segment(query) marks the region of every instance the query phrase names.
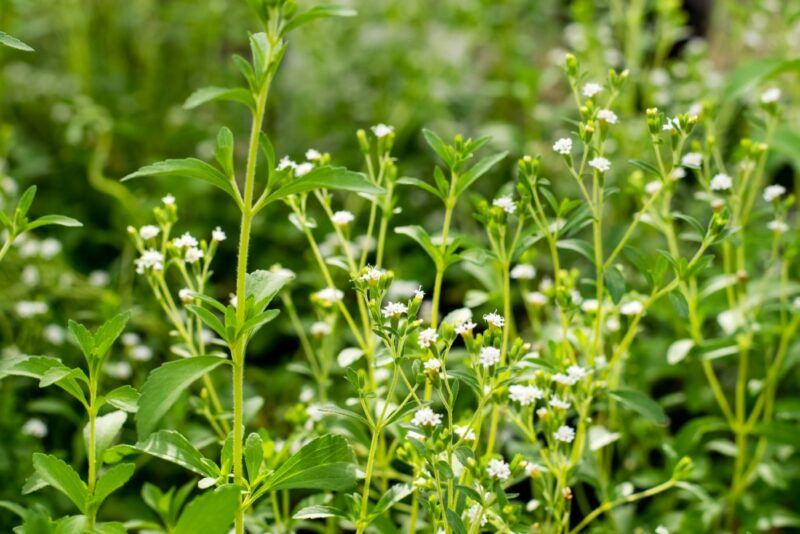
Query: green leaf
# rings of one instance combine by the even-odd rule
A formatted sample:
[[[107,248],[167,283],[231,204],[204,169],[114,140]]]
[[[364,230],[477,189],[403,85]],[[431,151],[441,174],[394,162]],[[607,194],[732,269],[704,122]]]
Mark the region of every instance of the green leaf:
[[[333,517],[348,518],[344,511],[334,507],[325,505],[311,505],[303,508],[296,512],[292,517],[295,519],[319,519]]]
[[[431,237],[423,227],[415,225],[396,227],[395,232],[409,237],[419,244],[435,263],[438,263],[441,259],[440,249],[434,244]]]
[[[227,176],[234,176],[234,160],[233,156],[234,150],[234,139],[233,134],[229,128],[223,126],[219,131],[217,137],[217,144],[215,154],[215,158]]]
[[[604,281],[614,304],[618,304],[624,295],[626,290],[626,281],[620,269],[616,266],[611,266],[604,274]]]
[[[452,167],[452,160],[449,149],[442,139],[434,132],[428,129],[423,129],[422,132],[425,139],[428,144],[441,159],[446,163],[448,167]]]
[[[247,335],[248,340],[264,325],[271,321],[279,315],[280,311],[275,309],[267,310],[252,317],[243,324],[236,336],[237,339],[243,335]]]
[[[35,50],[25,43],[20,40],[1,31],[0,32],[0,44],[19,50],[24,51],[31,52]]]
[[[261,436],[258,433],[254,432],[249,434],[245,443],[245,463],[248,476],[248,480],[252,483],[258,476],[263,459],[264,454],[263,443]]]
[[[232,523],[239,506],[241,490],[238,486],[230,485],[225,485],[212,492],[208,492],[197,497],[189,503],[186,507],[173,531],[173,534],[227,534]]]
[[[753,92],[759,85],[768,79],[772,78],[783,72],[791,70],[800,70],[800,59],[787,60],[775,58],[761,58],[755,61],[741,65],[728,75],[728,79],[722,91],[721,101],[728,101]]]
[[[139,409],[136,416],[137,432],[140,438],[144,438],[152,432],[158,422],[177,400],[185,389],[195,381],[219,366],[228,362],[228,360],[213,356],[198,356],[166,363],[151,372],[141,389],[141,395],[139,401]]]
[[[30,186],[22,195],[19,200],[17,204],[15,212],[15,216],[18,220],[26,216],[35,198],[37,190],[37,186]]]
[[[225,327],[218,317],[209,310],[197,305],[185,305],[186,309],[201,319],[204,324],[213,330],[224,340],[229,341]]]
[[[86,513],[86,508],[88,496],[88,489],[86,485],[80,478],[76,471],[69,465],[55,456],[38,453],[33,453],[33,466],[39,476],[51,486],[65,494],[76,506],[81,512]]]
[[[683,295],[680,291],[676,289],[669,293],[669,299],[675,310],[677,315],[682,319],[688,319],[689,314],[688,305],[687,301]]]
[[[173,463],[204,477],[217,478],[220,474],[219,468],[212,461],[207,458],[179,432],[171,430],[162,430],[151,434],[148,438],[133,445],[122,445],[114,448],[114,451],[123,454],[130,454],[138,451]]]
[[[646,173],[651,174],[655,176],[660,178],[661,174],[660,170],[650,163],[642,160],[629,160],[629,163],[644,171]]]
[[[383,189],[376,186],[362,173],[350,171],[342,167],[322,166],[314,169],[302,176],[280,187],[275,191],[268,195],[263,204],[267,204],[294,195],[320,189],[342,190],[373,195],[383,193]]]
[[[257,270],[246,275],[246,299],[252,298],[256,308],[259,312],[265,308],[287,283],[293,279],[294,275],[281,271]]]
[[[355,457],[346,440],[342,436],[325,435],[312,440],[279,466],[265,481],[263,487],[271,491],[276,491],[284,489],[318,489],[330,491],[345,490],[355,487],[356,479]]]
[[[402,483],[400,484],[396,484],[391,487],[383,494],[370,513],[373,517],[382,515],[394,505],[413,493],[414,489],[412,485]]]
[[[73,339],[83,353],[87,360],[87,361],[91,359],[94,353],[95,345],[94,335],[83,325],[72,320],[69,320],[68,325],[68,329]]]
[[[450,528],[454,534],[467,534],[467,530],[460,516],[454,511],[448,508],[445,512],[448,524]]]
[[[569,250],[576,252],[584,257],[589,261],[593,263],[594,261],[592,247],[585,241],[577,239],[563,239],[556,242],[557,248]]]
[[[409,177],[402,177],[398,179],[396,183],[402,185],[411,185],[417,187],[426,191],[432,194],[443,201],[445,200],[445,197],[435,188],[431,185],[417,178]]]
[[[354,10],[345,6],[333,5],[318,5],[304,12],[298,14],[290,19],[283,27],[281,31],[281,37],[303,25],[320,18],[337,17],[352,17],[358,13]]]
[[[95,425],[96,442],[95,444],[98,463],[102,462],[103,455],[106,449],[110,447],[122,428],[127,418],[127,414],[123,411],[115,411],[108,414],[96,418]],[[88,422],[83,431],[83,435],[88,455],[89,431],[89,426]]]
[[[121,181],[125,181],[136,178],[150,176],[173,177],[186,177],[200,180],[213,185],[224,191],[234,199],[239,198],[230,180],[216,168],[196,158],[187,158],[185,159],[171,159],[149,165],[141,168],[137,171],[126,176]]]
[[[21,356],[15,358],[3,361],[0,365],[0,380],[6,376],[20,376],[42,380],[52,368],[63,368],[68,369],[61,361],[55,358],[42,356]],[[80,401],[83,405],[87,405],[85,394],[77,381],[74,377],[66,377],[55,383],[55,384]]]
[[[105,395],[105,401],[118,409],[131,413],[135,413],[138,409],[138,402],[140,395],[136,389],[129,385],[125,385],[117,388]]]
[[[40,227],[50,225],[54,225],[70,227],[81,227],[83,226],[81,222],[73,218],[61,215],[47,215],[37,218],[26,226],[26,230],[31,230]]]
[[[131,477],[135,470],[135,464],[131,463],[125,463],[111,467],[102,474],[97,481],[92,499],[93,505],[98,508],[108,496],[115,491],[123,486]]]
[[[465,173],[459,176],[456,188],[456,194],[459,196],[465,192],[475,181],[488,171],[495,165],[506,157],[507,152],[503,152],[485,157],[480,160]]]
[[[618,389],[607,392],[609,395],[617,400],[627,407],[635,411],[650,420],[660,425],[666,425],[667,421],[667,417],[661,406],[655,401],[641,392],[629,389]]]
[[[197,90],[189,96],[183,105],[184,109],[193,109],[203,104],[213,101],[228,101],[237,102],[243,104],[253,111],[255,110],[255,102],[250,91],[240,88],[205,87]]]
[[[98,328],[94,335],[94,349],[93,354],[97,357],[102,359],[107,353],[115,341],[122,333],[130,318],[130,312],[124,312],[113,317]]]

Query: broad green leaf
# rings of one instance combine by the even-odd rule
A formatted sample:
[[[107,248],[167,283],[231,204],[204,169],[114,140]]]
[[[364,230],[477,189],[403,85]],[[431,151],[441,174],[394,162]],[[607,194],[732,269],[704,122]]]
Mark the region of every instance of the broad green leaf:
[[[103,358],[116,340],[122,333],[130,318],[130,312],[124,312],[113,317],[98,328],[94,335],[94,355],[99,358]]]
[[[94,335],[83,325],[70,319],[67,326],[72,338],[81,350],[88,361],[91,359],[94,353],[95,345]]]
[[[324,505],[311,505],[303,508],[296,512],[292,517],[295,519],[319,519],[331,517],[335,517],[348,518],[345,512],[335,507]]]
[[[233,155],[234,151],[234,139],[233,134],[230,129],[226,127],[221,127],[217,136],[217,144],[215,154],[215,158],[227,176],[234,176],[234,159]]]
[[[139,409],[136,416],[137,432],[140,439],[149,435],[154,429],[158,422],[177,400],[185,389],[195,381],[219,366],[229,361],[213,356],[198,356],[166,363],[151,372],[141,389],[141,395],[139,401]]]
[[[197,90],[189,96],[183,105],[184,109],[193,109],[203,104],[213,101],[228,101],[237,102],[245,105],[251,110],[255,110],[255,102],[250,91],[240,88],[205,87]]]
[[[294,276],[283,271],[277,271],[259,270],[246,274],[246,299],[253,298],[255,308],[259,311],[263,310],[288,282],[292,280]]]
[[[136,389],[129,385],[125,385],[117,388],[105,395],[105,401],[109,404],[121,410],[131,413],[135,413],[138,408],[138,402],[140,395]]]
[[[459,176],[457,185],[456,194],[460,196],[462,194],[479,178],[507,156],[507,152],[503,152],[485,157],[480,160],[466,172]]]
[[[584,257],[590,262],[594,262],[592,246],[585,241],[577,239],[563,239],[556,242],[557,248],[569,250],[576,252]]]
[[[312,21],[317,19],[331,17],[351,17],[356,15],[356,11],[348,7],[336,5],[318,5],[304,12],[302,12],[291,18],[281,29],[281,36],[284,36],[295,29]]]
[[[604,274],[604,281],[614,304],[618,304],[624,295],[626,290],[626,281],[620,269],[616,266],[611,266]]]
[[[41,356],[22,356],[4,361],[0,365],[0,379],[9,376],[20,376],[42,380],[50,369],[57,368],[66,368],[62,362],[56,358]],[[85,395],[78,382],[72,377],[67,377],[55,383],[86,406],[87,403]]]
[[[443,201],[445,200],[445,197],[435,188],[431,185],[417,178],[409,177],[402,177],[397,180],[397,184],[404,185],[411,185],[422,189],[432,194]]]
[[[389,488],[380,498],[373,509],[369,511],[372,516],[378,516],[383,514],[390,509],[394,505],[413,493],[414,489],[412,485],[401,483],[400,484],[396,484]]]
[[[800,59],[787,60],[775,58],[760,58],[760,59],[741,65],[728,75],[728,79],[722,91],[721,99],[725,102],[753,92],[761,83],[782,73],[791,70],[800,70]]]
[[[81,222],[73,218],[61,215],[54,215],[46,215],[38,218],[31,222],[26,226],[26,230],[31,230],[40,227],[50,225],[56,225],[70,227],[79,227],[83,226]]]
[[[431,258],[436,263],[442,260],[439,248],[434,244],[432,238],[423,227],[416,225],[410,225],[408,226],[395,227],[395,232],[399,234],[405,235],[416,241]]]
[[[137,171],[124,177],[121,181],[126,181],[134,178],[150,176],[175,177],[186,177],[201,180],[214,186],[224,191],[233,198],[237,200],[237,194],[230,180],[222,173],[212,166],[196,158],[188,158],[184,159],[171,159],[149,165],[141,168]]]
[[[609,395],[617,400],[624,405],[659,425],[665,425],[667,422],[667,417],[661,406],[655,401],[641,392],[629,389],[618,389],[607,392]]]
[[[342,190],[373,195],[382,193],[383,189],[374,185],[364,174],[350,171],[342,167],[323,166],[315,168],[306,174],[282,186],[267,196],[265,204],[280,200],[292,195],[304,193],[319,189]]]
[[[451,157],[450,150],[441,138],[434,132],[428,129],[423,129],[422,132],[425,139],[428,144],[441,159],[446,163],[448,167],[452,167],[453,162]]]
[[[228,341],[228,335],[224,325],[216,315],[207,309],[197,305],[185,305],[186,309],[201,319],[203,323],[215,332],[224,340]]]
[[[102,462],[103,455],[106,449],[110,447],[122,428],[127,418],[127,414],[123,411],[115,411],[108,414],[96,418],[95,427],[96,442],[95,444],[98,463]],[[83,431],[84,441],[86,445],[88,455],[89,433],[89,425],[88,422]]]
[[[33,465],[38,475],[50,485],[65,494],[76,506],[80,511],[85,513],[86,509],[88,494],[88,489],[86,485],[80,478],[76,471],[68,464],[54,456],[40,453],[33,453]]]
[[[264,482],[264,487],[271,491],[286,489],[318,489],[330,491],[345,490],[354,487],[356,480],[355,457],[346,440],[342,436],[324,435],[311,441],[279,466]]]
[[[172,534],[227,534],[234,520],[235,515],[239,507],[241,490],[238,486],[230,485],[225,485],[212,492],[205,493],[197,497],[187,505],[174,529]]]
[[[92,499],[93,505],[98,508],[106,498],[112,493],[123,486],[131,477],[135,470],[135,464],[131,463],[124,463],[111,467],[102,474],[97,481]]]
[[[124,455],[140,452],[174,463],[199,475],[205,477],[217,478],[220,474],[219,468],[213,462],[207,458],[179,432],[172,430],[161,430],[152,434],[148,438],[133,445],[121,445],[114,448],[114,453]]]
[[[445,511],[447,522],[451,530],[455,534],[467,534],[467,530],[460,516],[454,511],[448,508]]]
[[[0,44],[19,50],[24,51],[30,52],[34,51],[34,49],[22,41],[12,36],[0,31]]]
[[[249,481],[254,481],[259,473],[264,454],[263,443],[261,436],[258,433],[254,432],[248,435],[245,444],[245,463]]]

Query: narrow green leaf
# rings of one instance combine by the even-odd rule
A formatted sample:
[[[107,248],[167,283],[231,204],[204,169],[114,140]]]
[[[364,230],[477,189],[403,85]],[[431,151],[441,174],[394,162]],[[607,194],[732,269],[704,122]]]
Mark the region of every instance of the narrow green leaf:
[[[394,505],[413,493],[414,489],[412,485],[400,483],[402,484],[396,484],[389,488],[380,498],[373,509],[369,512],[373,517],[380,516],[390,509]]]
[[[442,260],[439,248],[434,244],[432,238],[422,226],[415,225],[396,227],[395,232],[409,237],[419,244],[435,263],[436,263]]]
[[[80,478],[76,471],[69,465],[55,456],[38,453],[33,453],[33,466],[39,476],[51,486],[65,494],[76,506],[81,512],[85,513],[88,495],[88,489],[86,485]]]
[[[462,194],[479,178],[507,156],[507,152],[503,152],[485,157],[480,160],[465,173],[461,175],[458,179],[456,194],[460,196]]]
[[[113,317],[100,326],[94,335],[94,355],[99,358],[103,358],[116,340],[122,333],[130,318],[130,312],[124,312]]]
[[[281,271],[257,270],[246,275],[246,299],[252,298],[256,308],[259,312],[265,308],[287,283],[293,279],[294,275]]]
[[[174,529],[172,534],[227,534],[230,528],[239,505],[241,490],[238,486],[230,485],[225,485],[212,492],[205,493],[197,497],[187,505]]]
[[[37,218],[26,226],[26,230],[31,230],[40,227],[50,225],[54,225],[70,227],[81,227],[83,226],[81,222],[73,218],[61,215],[51,214],[53,215],[47,215]]]
[[[445,510],[445,512],[447,521],[450,528],[454,534],[467,534],[467,530],[463,522],[458,514],[449,508]]]
[[[308,520],[313,519],[319,519],[333,517],[348,518],[345,512],[335,507],[324,505],[311,505],[303,508],[296,512],[293,516],[294,519],[304,519]]]
[[[0,380],[6,376],[20,376],[42,380],[50,369],[57,368],[66,368],[62,362],[56,358],[40,356],[21,356],[3,361],[0,365]],[[78,382],[73,377],[68,377],[54,383],[59,387],[77,399],[83,404],[87,404],[85,395]]]
[[[129,385],[123,385],[113,390],[105,395],[105,401],[109,404],[121,410],[131,413],[135,413],[138,408],[138,402],[140,395],[136,389]]]
[[[402,177],[397,180],[397,184],[404,185],[411,185],[417,187],[426,191],[432,194],[443,201],[446,200],[439,191],[431,185],[417,178],[409,177]]]
[[[212,356],[198,356],[164,364],[150,373],[141,390],[141,395],[139,401],[139,409],[136,416],[137,432],[140,438],[148,436],[154,429],[161,418],[177,400],[185,389],[195,381],[219,366],[229,362],[224,359]]]
[[[27,44],[20,40],[12,36],[0,31],[0,44],[19,50],[24,51],[31,52],[35,50]]]
[[[629,160],[629,163],[644,171],[644,172],[655,176],[660,178],[661,174],[660,170],[652,164],[648,162],[641,160]]]
[[[655,401],[641,392],[629,389],[617,389],[608,392],[608,394],[626,406],[659,425],[666,425],[667,421],[667,417],[661,406]]]
[[[91,359],[94,353],[95,345],[94,335],[83,325],[72,320],[69,320],[68,324],[68,328],[73,340],[78,346],[86,357],[87,361]]]
[[[123,486],[131,477],[135,470],[135,464],[131,463],[124,463],[111,467],[102,474],[97,481],[92,499],[94,507],[99,507],[110,494]]]
[[[777,58],[758,58],[760,59],[741,65],[729,74],[721,95],[721,101],[732,100],[751,93],[763,82],[783,72],[791,70],[800,70],[800,60],[795,59],[789,60]]]
[[[311,441],[279,466],[264,482],[264,487],[271,491],[286,489],[304,489],[343,490],[349,489],[355,486],[356,480],[355,457],[346,440],[342,436],[324,435]]]
[[[232,177],[234,173],[234,160],[233,156],[234,150],[234,139],[233,134],[229,128],[223,126],[219,131],[217,137],[217,144],[215,154],[215,158],[226,175]]]
[[[304,12],[302,12],[291,18],[283,27],[281,31],[281,37],[303,25],[320,18],[337,17],[351,17],[356,15],[356,11],[348,7],[336,5],[318,5]]]
[[[205,477],[217,478],[220,474],[219,469],[212,461],[204,457],[202,453],[193,445],[189,442],[187,438],[178,432],[171,430],[162,430],[151,434],[148,438],[133,445],[124,445],[115,447],[115,451],[124,454],[129,454],[137,451],[174,463],[199,475]]]
[[[134,178],[151,176],[172,177],[186,177],[200,180],[210,184],[224,191],[233,198],[237,199],[237,194],[228,178],[213,166],[195,158],[187,158],[185,159],[171,159],[149,165],[141,168],[137,171],[124,177],[121,181],[126,181]]]
[[[197,305],[186,305],[186,309],[200,318],[203,323],[215,332],[224,340],[228,340],[228,336],[225,327],[218,317],[208,310],[207,309]]]
[[[189,96],[183,105],[184,109],[193,109],[203,104],[213,101],[229,101],[241,103],[246,106],[251,110],[255,110],[255,102],[250,91],[240,88],[205,87],[197,90]]]
[[[428,144],[441,159],[446,163],[448,167],[452,167],[452,160],[449,149],[442,139],[434,132],[428,129],[423,129],[422,132],[425,139]]]
[[[245,443],[245,463],[248,476],[248,480],[252,483],[258,476],[263,459],[264,454],[263,443],[261,436],[258,433],[254,432],[249,434]]]
[[[577,239],[563,239],[556,242],[557,248],[570,250],[581,255],[589,261],[594,262],[592,246],[585,241]]]
[[[614,304],[618,304],[624,295],[626,290],[626,281],[620,269],[614,265],[604,272],[604,280]]]
[[[102,461],[103,455],[106,449],[110,447],[127,419],[127,414],[123,411],[115,411],[108,414],[96,418],[95,426],[96,444],[96,456],[99,464]],[[83,435],[88,455],[89,433],[89,423],[83,428]]]
[[[21,196],[17,204],[15,216],[19,219],[20,218],[24,218],[27,214],[31,206],[36,195],[37,190],[37,186],[30,186]]]
[[[265,204],[267,204],[294,195],[308,192],[319,189],[341,190],[373,195],[383,193],[383,189],[374,185],[364,174],[350,171],[342,167],[323,166],[315,168],[306,174],[280,187],[266,197]]]

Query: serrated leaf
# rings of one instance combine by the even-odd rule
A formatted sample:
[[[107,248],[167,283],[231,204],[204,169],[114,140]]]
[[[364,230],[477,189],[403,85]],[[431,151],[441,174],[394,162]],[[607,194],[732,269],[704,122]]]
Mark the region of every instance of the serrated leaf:
[[[346,440],[342,436],[324,435],[311,441],[279,466],[265,481],[263,487],[271,491],[276,491],[284,489],[300,489],[345,490],[355,487],[356,479],[355,457]]]
[[[456,188],[456,194],[459,196],[465,192],[475,181],[506,157],[507,152],[503,152],[485,157],[480,160],[466,172],[459,176]]]
[[[99,507],[106,498],[112,493],[123,486],[131,477],[135,470],[135,464],[131,463],[124,463],[112,467],[107,470],[98,478],[92,498],[93,506]]]
[[[179,432],[171,430],[162,430],[151,434],[148,438],[133,445],[121,445],[114,448],[115,454],[125,455],[137,452],[142,452],[169,462],[173,463],[204,477],[217,478],[220,474],[219,468],[210,460],[204,457],[202,453],[184,436]]]
[[[289,274],[285,271],[277,271],[257,270],[246,275],[246,299],[252,298],[256,309],[260,311],[267,307],[274,297],[279,293],[282,288],[294,278],[294,274]]]
[[[94,355],[99,358],[103,358],[116,340],[122,333],[130,318],[130,312],[125,312],[117,315],[100,326],[94,335]]]
[[[668,422],[666,415],[660,404],[641,392],[629,389],[616,389],[608,392],[609,396],[614,398],[624,405],[659,425],[664,425]]]
[[[200,180],[210,184],[224,191],[233,198],[237,199],[237,193],[228,178],[221,172],[212,166],[196,158],[187,158],[183,159],[171,159],[145,166],[123,178],[123,182],[134,178],[154,176],[169,177],[186,177]]]
[[[0,379],[10,375],[27,377],[42,380],[50,369],[57,368],[66,368],[62,362],[56,358],[41,356],[21,356],[3,361],[0,365]],[[80,401],[82,404],[87,405],[86,397],[78,382],[72,377],[68,377],[54,383],[59,387]]]
[[[95,443],[97,462],[101,463],[105,450],[111,446],[114,440],[119,433],[127,418],[127,414],[123,411],[115,411],[95,419]],[[87,423],[83,430],[84,441],[86,445],[88,455],[89,433],[89,424]]]
[[[33,466],[39,476],[51,486],[66,495],[76,506],[80,511],[85,513],[88,495],[88,489],[86,485],[80,478],[76,471],[69,465],[55,456],[38,453],[33,453]]]
[[[212,492],[205,493],[197,497],[188,504],[181,515],[179,520],[173,531],[173,534],[227,534],[233,521],[239,506],[241,490],[238,486],[230,485],[225,485]]]
[[[129,385],[126,385],[116,388],[104,396],[107,403],[121,410],[131,413],[135,413],[138,408],[138,402],[140,395],[136,389]]]

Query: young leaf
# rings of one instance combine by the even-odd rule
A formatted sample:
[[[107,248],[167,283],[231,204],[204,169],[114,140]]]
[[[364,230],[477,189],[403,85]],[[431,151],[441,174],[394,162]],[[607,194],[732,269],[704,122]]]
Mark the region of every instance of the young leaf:
[[[121,181],[125,181],[140,177],[151,176],[174,177],[187,177],[204,181],[224,191],[233,198],[237,200],[237,193],[228,178],[218,170],[210,165],[198,159],[192,158],[184,159],[171,159],[149,165],[141,168],[137,171],[126,176]]]
[[[246,299],[253,298],[256,310],[260,311],[267,307],[271,301],[280,291],[295,275],[279,271],[257,270],[246,275]]]
[[[422,189],[432,194],[443,201],[445,200],[445,197],[435,188],[431,185],[417,178],[409,177],[402,177],[397,180],[397,184],[404,185],[411,185]]]
[[[0,44],[19,50],[23,51],[30,52],[34,51],[34,49],[22,41],[12,36],[0,31]]]
[[[378,516],[383,514],[395,504],[401,501],[412,493],[413,493],[414,489],[410,484],[399,483],[392,486],[384,493],[370,512],[371,516]]]
[[[103,358],[116,340],[122,333],[130,318],[130,312],[124,312],[113,317],[98,328],[94,335],[94,355],[99,358]]]
[[[204,324],[213,330],[224,340],[229,341],[225,327],[216,315],[202,306],[192,305],[187,305],[186,308],[192,313],[201,319]]]
[[[4,361],[0,366],[0,380],[6,376],[22,376],[42,380],[52,368],[63,368],[68,369],[60,360],[51,357],[37,356],[22,356]],[[81,387],[75,378],[70,375],[54,383],[80,401],[83,405],[87,405],[86,397]]]
[[[73,218],[61,215],[56,215],[46,215],[38,218],[28,224],[25,229],[30,230],[40,227],[50,225],[54,225],[70,227],[83,227],[82,223]]]
[[[238,486],[230,485],[225,485],[212,492],[205,493],[192,500],[186,507],[174,529],[172,534],[196,534],[201,532],[205,534],[227,534],[233,521],[239,505],[241,490]]]
[[[637,412],[646,418],[660,425],[666,425],[667,421],[666,415],[662,408],[657,402],[640,392],[629,389],[618,389],[607,392],[608,394],[629,408]]]
[[[450,150],[441,138],[434,132],[428,129],[423,129],[422,132],[425,139],[428,144],[441,159],[446,163],[448,167],[452,167],[453,162],[450,154]]]
[[[433,242],[432,238],[423,227],[416,225],[411,225],[409,226],[403,226],[394,228],[396,233],[408,236],[418,243],[431,258],[436,263],[441,261],[441,256],[440,251]]]
[[[263,445],[263,441],[261,437],[258,433],[254,432],[249,434],[245,443],[245,463],[248,476],[248,480],[252,483],[258,475],[263,459],[264,454]]]
[[[374,185],[364,174],[350,171],[342,167],[323,166],[315,168],[306,174],[284,185],[268,195],[264,202],[266,204],[282,199],[292,195],[304,193],[318,189],[342,190],[373,195],[383,193],[383,189]]]
[[[127,418],[127,414],[123,411],[115,411],[103,416],[97,417],[95,422],[96,442],[95,446],[96,450],[96,455],[98,462],[102,461],[105,450],[109,448],[120,431]],[[86,445],[88,455],[89,431],[89,425],[88,422],[83,431],[84,441]]]
[[[499,162],[506,157],[507,152],[502,152],[500,153],[485,157],[479,161],[465,173],[459,176],[457,185],[456,194],[460,195],[466,191],[474,182]]]
[[[81,350],[88,361],[92,358],[95,347],[94,335],[83,325],[72,320],[69,320],[68,325],[68,329],[72,337],[72,338]]]
[[[264,487],[271,491],[276,491],[284,489],[304,489],[343,490],[352,488],[356,482],[355,457],[346,440],[342,436],[324,435],[311,441],[279,466],[264,482]]]
[[[356,11],[348,7],[336,5],[318,5],[304,12],[300,13],[289,20],[282,28],[281,33],[282,37],[297,28],[319,18],[336,17],[351,17],[356,15]]]
[[[102,474],[97,481],[92,499],[92,503],[94,507],[99,507],[108,496],[115,491],[120,488],[130,479],[134,472],[135,468],[135,464],[131,463],[125,463],[111,467]]]
[[[138,451],[176,464],[201,476],[206,477],[217,478],[220,473],[219,469],[212,461],[207,458],[179,432],[171,430],[162,430],[152,434],[145,440],[132,445],[121,445],[114,448],[115,453],[130,454]]]
[[[229,128],[223,126],[219,131],[217,137],[217,144],[215,154],[215,158],[227,176],[233,176],[234,172],[234,161],[233,157],[234,147],[234,139],[233,134]]]
[[[16,207],[15,214],[17,221],[25,217],[26,217],[36,195],[37,190],[37,186],[30,186],[22,195],[19,200]]]
[[[105,395],[105,401],[109,404],[121,410],[131,413],[135,413],[138,408],[138,402],[140,395],[138,391],[131,386],[126,385],[116,388]]]
[[[177,400],[183,391],[195,381],[219,366],[229,361],[213,356],[197,356],[189,358],[166,363],[150,373],[142,388],[136,420],[138,436],[142,439],[151,433],[160,419]]]
[[[626,288],[626,284],[625,279],[620,269],[615,266],[611,266],[604,274],[604,280],[614,304],[618,304],[624,295]]]
[[[648,162],[641,160],[629,160],[629,163],[633,165],[647,173],[651,174],[657,177],[661,177],[661,172],[655,166]]]
[[[213,101],[230,101],[240,103],[248,107],[251,111],[255,111],[255,102],[250,91],[243,88],[206,87],[197,90],[189,96],[183,105],[184,109],[193,109],[203,104]]]
[[[40,453],[33,453],[33,465],[36,472],[47,484],[55,488],[65,494],[76,506],[81,512],[85,513],[88,495],[88,489],[86,485],[80,478],[76,471],[68,464],[54,456]]]

